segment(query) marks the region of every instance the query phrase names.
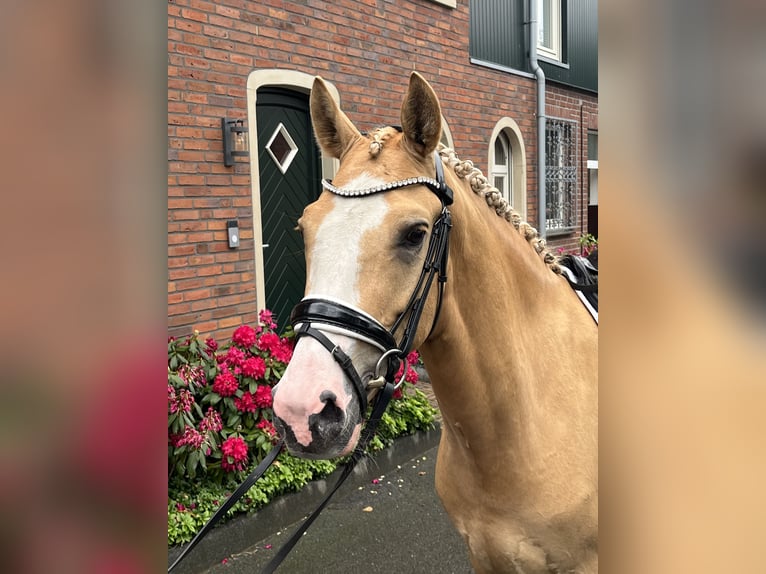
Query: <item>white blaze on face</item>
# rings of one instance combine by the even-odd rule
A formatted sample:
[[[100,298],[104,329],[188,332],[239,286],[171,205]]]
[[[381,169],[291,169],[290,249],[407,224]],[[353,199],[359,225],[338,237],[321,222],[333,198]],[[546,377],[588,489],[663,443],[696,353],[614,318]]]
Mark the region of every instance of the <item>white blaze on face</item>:
[[[333,197],[333,208],[324,217],[318,229],[309,259],[311,263],[308,273],[308,297],[334,299],[354,307],[359,306],[359,261],[363,238],[367,232],[381,225],[388,210],[387,203],[381,193],[357,199]],[[313,441],[308,421],[310,416],[321,411],[324,405],[320,399],[322,393],[329,391],[337,397],[336,405],[345,411],[353,397],[354,392],[346,382],[341,368],[326,349],[311,337],[302,337],[274,395],[274,411],[292,430],[299,444],[307,446]],[[351,338],[337,333],[325,333],[354,360],[358,370],[365,361],[356,362],[363,354],[368,360],[379,355],[378,351]],[[346,184],[345,188],[358,189],[379,185],[384,181],[363,174]],[[362,421],[354,421],[355,427],[349,447],[356,443]]]
[[[362,240],[365,233],[381,225],[389,207],[382,194],[378,193],[358,199],[337,197],[333,197],[334,207],[324,218],[318,230],[314,246],[310,255],[311,267],[308,271],[309,296],[334,298],[354,306],[359,306],[359,279],[358,274]],[[362,189],[383,184],[383,180],[364,174],[347,183],[343,188],[354,189]]]

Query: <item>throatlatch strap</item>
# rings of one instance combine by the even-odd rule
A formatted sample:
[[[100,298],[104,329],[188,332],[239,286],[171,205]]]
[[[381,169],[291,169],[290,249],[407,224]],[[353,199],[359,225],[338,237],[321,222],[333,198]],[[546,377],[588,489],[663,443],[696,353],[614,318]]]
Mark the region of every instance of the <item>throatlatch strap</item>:
[[[215,525],[226,513],[255,483],[271,465],[281,451],[284,445],[284,439],[281,439],[245,480],[219,508],[186,547],[171,565],[168,569],[169,574]]]
[[[272,574],[279,566],[292,549],[326,506],[331,498],[352,472],[358,462],[363,458],[366,446],[374,435],[383,414],[393,394],[394,386],[391,382],[387,381],[379,394],[372,412],[359,441],[349,461],[345,464],[342,473],[334,487],[332,488],[318,507],[300,526],[261,572],[261,574]]]

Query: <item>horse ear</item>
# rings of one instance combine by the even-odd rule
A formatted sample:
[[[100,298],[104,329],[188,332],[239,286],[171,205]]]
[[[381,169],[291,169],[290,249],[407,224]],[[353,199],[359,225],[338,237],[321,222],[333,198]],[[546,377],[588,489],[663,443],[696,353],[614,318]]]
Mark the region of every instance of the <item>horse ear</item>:
[[[325,154],[338,159],[355,139],[362,137],[360,133],[346,115],[342,112],[330,93],[325,82],[321,77],[317,76],[314,80],[310,96],[310,112],[313,126],[319,146]]]
[[[403,101],[401,111],[401,123],[404,135],[404,141],[410,151],[423,157],[429,156],[436,148],[441,138],[442,128],[442,119],[440,106],[437,96],[431,87],[421,75],[412,71],[407,92]]]

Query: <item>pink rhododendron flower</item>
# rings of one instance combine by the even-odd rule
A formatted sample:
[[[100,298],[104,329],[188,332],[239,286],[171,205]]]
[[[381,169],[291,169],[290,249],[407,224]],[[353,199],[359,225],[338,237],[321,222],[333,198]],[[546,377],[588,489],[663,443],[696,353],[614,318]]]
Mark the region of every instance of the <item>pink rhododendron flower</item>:
[[[273,313],[269,310],[265,309],[259,312],[259,321],[262,325],[276,331],[277,325],[273,318]]]
[[[243,439],[239,437],[230,437],[221,444],[222,457],[221,466],[223,470],[227,472],[244,470],[248,458],[247,445]]]
[[[186,510],[186,507],[181,503],[176,503],[176,508],[177,510],[182,512]]]
[[[263,419],[255,426],[259,429],[263,430],[273,437],[277,435],[276,430],[272,423],[269,420]]]
[[[256,331],[251,327],[247,325],[242,325],[235,330],[232,336],[232,341],[237,344],[245,348],[250,348],[256,341]]]
[[[272,405],[272,390],[269,386],[265,385],[258,385],[255,395],[255,404],[260,408],[270,408]]]
[[[292,359],[293,349],[292,345],[288,339],[282,339],[279,345],[271,351],[272,357],[276,360],[283,363],[287,363]]]
[[[402,386],[394,390],[392,397],[392,399],[397,400],[403,398]]]
[[[186,425],[182,438],[178,442],[177,446],[187,445],[194,449],[200,449],[204,442],[204,435],[192,427]]]
[[[242,373],[246,376],[255,379],[259,379],[263,377],[266,369],[266,365],[263,359],[258,356],[247,358],[241,365]]]
[[[225,362],[233,367],[240,367],[245,360],[245,354],[242,350],[234,346],[229,348],[225,356]]]
[[[239,387],[238,381],[234,375],[229,370],[223,370],[216,378],[211,389],[222,397],[233,396]]]
[[[205,339],[205,343],[207,347],[211,352],[215,352],[218,348],[218,343],[212,337]]]
[[[168,384],[167,386],[168,404],[169,409],[170,413],[175,413],[178,409],[178,404],[177,397],[175,389],[172,385]]]
[[[405,381],[414,384],[419,380],[419,376],[415,370],[409,365],[407,371],[405,375]],[[397,372],[395,376],[394,380],[398,382],[401,378],[403,373],[404,363],[401,363]],[[394,398],[397,398],[395,393]]]
[[[184,364],[178,370],[178,374],[184,381],[188,385],[204,386],[207,382],[207,380],[204,367],[201,365],[191,366]]]
[[[278,348],[281,342],[279,336],[274,333],[266,332],[261,335],[259,339],[257,344],[259,349],[273,354],[274,349]]]
[[[220,415],[213,407],[209,407],[205,416],[199,426],[200,431],[205,432],[207,431],[218,432],[222,430],[223,426],[222,420]]]
[[[254,399],[254,395],[248,391],[245,391],[241,398],[235,398],[234,401],[235,407],[241,412],[255,412],[257,408],[256,403]]]
[[[192,394],[189,390],[185,389],[181,389],[178,394],[177,408],[183,412],[190,412],[193,404],[195,403],[194,398]]]
[[[406,359],[409,364],[411,366],[416,364],[419,359],[419,354],[417,350],[413,350],[407,355]]]

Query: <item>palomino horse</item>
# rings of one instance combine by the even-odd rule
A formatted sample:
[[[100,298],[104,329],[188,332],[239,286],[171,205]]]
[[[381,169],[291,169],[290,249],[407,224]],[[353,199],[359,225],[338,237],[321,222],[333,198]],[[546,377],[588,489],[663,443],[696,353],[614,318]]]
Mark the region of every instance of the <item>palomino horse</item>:
[[[466,541],[475,572],[597,572],[597,328],[533,228],[522,222],[476,167],[439,145],[442,130],[440,104],[428,82],[413,72],[401,109],[401,129],[384,127],[365,137],[334,102],[321,78],[315,80],[310,98],[312,122],[323,152],[341,160],[338,172],[319,199],[306,208],[298,224],[305,242],[308,305],[339,306],[334,318],[347,313],[365,322],[402,332],[399,315],[411,313],[410,297],[419,281],[433,228],[443,220],[445,199],[434,174],[444,178],[454,194],[449,254],[443,291],[432,289],[427,296],[411,347],[421,350],[443,418],[435,481],[437,492],[453,522]],[[328,458],[350,453],[357,441],[366,404],[367,383],[379,373],[383,334],[363,335],[332,320],[314,325],[321,335],[300,337],[285,375],[275,388],[273,407],[278,428],[292,453],[303,457]],[[358,376],[350,376],[334,355],[341,348],[355,365]]]

